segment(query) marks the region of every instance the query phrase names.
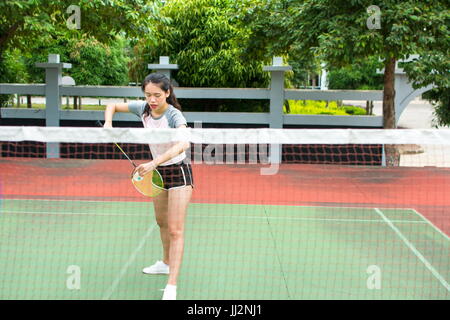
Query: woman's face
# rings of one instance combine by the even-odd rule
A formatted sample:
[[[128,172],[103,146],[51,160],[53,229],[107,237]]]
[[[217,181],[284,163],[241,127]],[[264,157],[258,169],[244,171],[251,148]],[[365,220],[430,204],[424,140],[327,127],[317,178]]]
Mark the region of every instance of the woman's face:
[[[170,95],[170,91],[165,91],[160,88],[159,85],[149,82],[145,87],[144,94],[147,102],[152,110],[156,110],[157,111],[165,107],[167,103],[166,100],[169,96]]]

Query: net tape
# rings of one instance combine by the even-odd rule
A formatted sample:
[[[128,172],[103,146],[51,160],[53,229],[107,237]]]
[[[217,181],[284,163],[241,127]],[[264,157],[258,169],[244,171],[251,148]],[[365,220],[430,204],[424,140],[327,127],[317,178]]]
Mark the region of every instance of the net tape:
[[[176,129],[119,128],[111,128],[45,127],[25,127],[5,126],[0,129],[0,141],[29,141],[52,142],[85,143],[106,143],[110,142],[125,143],[166,143],[176,141],[188,141],[193,143],[214,144],[288,144],[292,143],[300,144],[407,144],[450,145],[450,129],[270,129],[266,128],[260,129],[200,129],[196,128]]]

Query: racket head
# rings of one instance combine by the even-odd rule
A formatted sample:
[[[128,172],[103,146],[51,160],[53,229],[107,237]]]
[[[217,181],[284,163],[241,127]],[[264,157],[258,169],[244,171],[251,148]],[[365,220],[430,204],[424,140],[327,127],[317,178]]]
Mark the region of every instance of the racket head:
[[[144,195],[148,197],[154,197],[160,194],[164,189],[163,180],[161,175],[156,169],[141,177],[134,168],[131,175],[131,180],[133,184],[137,191]]]

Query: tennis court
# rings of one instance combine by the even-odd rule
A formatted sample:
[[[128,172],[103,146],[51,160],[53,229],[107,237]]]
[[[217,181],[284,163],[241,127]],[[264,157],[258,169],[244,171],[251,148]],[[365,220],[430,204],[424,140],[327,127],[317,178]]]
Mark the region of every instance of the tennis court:
[[[178,284],[178,299],[450,299],[450,266],[449,215],[450,201],[444,192],[450,181],[449,168],[393,168],[287,164],[281,166],[277,175],[265,176],[260,175],[261,165],[194,165],[195,191],[188,212],[185,234],[185,254]],[[124,160],[32,159],[6,158],[1,160],[0,269],[0,299],[160,299],[168,277],[144,275],[141,270],[161,257],[162,252],[157,224],[153,215],[153,204],[134,190],[128,181],[129,164]]]

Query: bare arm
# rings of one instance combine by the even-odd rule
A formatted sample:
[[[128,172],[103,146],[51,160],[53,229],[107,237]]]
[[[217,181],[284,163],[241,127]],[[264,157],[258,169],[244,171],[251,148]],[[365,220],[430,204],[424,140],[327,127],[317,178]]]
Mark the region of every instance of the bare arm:
[[[139,165],[136,169],[141,177],[154,169],[161,164],[167,161],[180,154],[186,150],[190,147],[190,143],[187,141],[183,141],[176,144],[169,149],[162,155],[149,162]],[[177,128],[186,128],[186,125],[182,125]]]
[[[157,166],[169,160],[185,151],[190,147],[190,143],[188,141],[184,141],[176,144],[170,148],[162,155],[153,160]],[[186,128],[186,125],[181,125],[181,126],[177,128]]]
[[[105,113],[105,120],[104,127],[107,128],[112,128],[112,121],[115,113],[118,112],[129,112],[128,103],[118,103],[116,104],[109,104],[106,106]]]

